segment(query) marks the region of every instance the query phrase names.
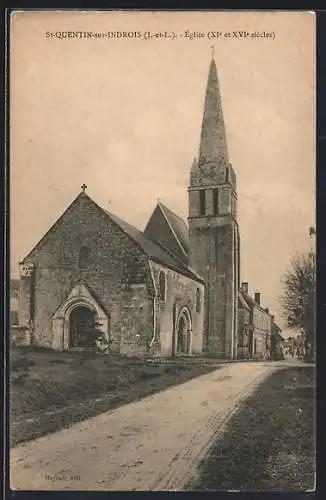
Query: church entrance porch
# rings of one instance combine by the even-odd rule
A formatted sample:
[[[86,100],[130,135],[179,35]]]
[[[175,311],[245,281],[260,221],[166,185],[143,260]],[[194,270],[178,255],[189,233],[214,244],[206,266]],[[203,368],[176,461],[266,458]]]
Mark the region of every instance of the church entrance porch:
[[[176,330],[177,334],[176,339],[176,353],[180,355],[185,354],[191,354],[192,330],[191,322],[191,318],[189,310],[185,307],[181,309],[178,317]]]
[[[59,350],[76,349],[87,349],[95,347],[95,342],[94,333],[95,328],[103,333],[106,340],[109,341],[109,316],[103,309],[89,290],[85,282],[78,282],[71,290],[67,298],[58,308],[52,316],[52,348]]]
[[[74,348],[90,348],[95,347],[94,338],[93,334],[95,325],[95,313],[89,307],[81,306],[77,306],[71,311],[69,319],[69,347]]]

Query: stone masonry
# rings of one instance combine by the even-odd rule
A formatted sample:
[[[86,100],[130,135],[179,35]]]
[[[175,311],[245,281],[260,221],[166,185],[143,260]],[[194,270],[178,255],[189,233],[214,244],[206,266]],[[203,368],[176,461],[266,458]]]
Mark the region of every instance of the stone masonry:
[[[60,333],[60,317],[56,318],[56,312],[62,308],[74,287],[81,283],[87,291],[82,298],[85,302],[87,294],[98,308],[107,317],[108,329],[107,334],[111,342],[112,350],[120,353],[138,355],[153,354],[172,355],[173,309],[176,306],[176,315],[181,306],[187,306],[191,319],[194,351],[201,352],[203,311],[199,314],[195,309],[195,295],[198,287],[203,298],[204,288],[201,280],[192,279],[156,262],[152,262],[139,245],[125,232],[94,202],[83,191],[68,208],[58,221],[24,260],[22,267],[32,270],[21,277],[21,285],[19,311],[21,325],[28,326],[32,330],[32,343],[64,350],[66,344],[61,338],[68,327],[69,317],[62,317],[62,333]],[[167,292],[167,300],[161,300],[156,294],[159,270],[165,273]],[[86,268],[81,268],[79,262],[80,248],[90,249]],[[58,322],[58,328],[53,326]]]

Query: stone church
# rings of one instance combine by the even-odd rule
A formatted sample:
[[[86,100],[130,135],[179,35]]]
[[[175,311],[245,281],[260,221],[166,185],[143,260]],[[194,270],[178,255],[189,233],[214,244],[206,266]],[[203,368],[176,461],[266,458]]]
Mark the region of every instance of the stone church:
[[[237,330],[240,246],[237,213],[236,175],[229,161],[227,144],[216,65],[213,58],[210,64],[204,108],[199,154],[191,166],[189,188],[189,211],[187,223],[162,203],[158,202],[144,230],[139,230],[98,205],[86,192],[85,184],[76,198],[20,264],[19,323],[27,329],[30,343],[60,350],[90,348],[93,341],[89,332],[94,328],[100,329],[110,343],[113,352],[140,356],[151,355],[169,356],[206,353],[231,359],[237,357]]]

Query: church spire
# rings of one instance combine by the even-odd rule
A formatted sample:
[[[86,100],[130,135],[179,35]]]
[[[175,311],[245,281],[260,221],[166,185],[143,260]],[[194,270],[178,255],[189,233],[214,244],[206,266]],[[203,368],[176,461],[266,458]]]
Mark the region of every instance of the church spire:
[[[224,165],[229,163],[226,137],[224,121],[221,103],[221,99],[216,64],[214,59],[214,55],[212,52],[212,59],[210,65],[205,99],[203,120],[202,124],[199,157],[199,166],[210,163],[218,165]]]

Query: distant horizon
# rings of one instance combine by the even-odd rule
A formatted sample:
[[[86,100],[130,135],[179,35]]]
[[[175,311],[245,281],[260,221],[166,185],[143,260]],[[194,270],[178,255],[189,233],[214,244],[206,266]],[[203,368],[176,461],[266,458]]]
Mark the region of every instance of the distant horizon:
[[[204,40],[146,40],[51,40],[44,37],[44,18],[49,31],[69,29],[72,24],[76,30],[114,30],[121,25],[121,15],[72,12],[63,20],[56,12],[42,12],[42,24],[38,12],[25,12],[15,23],[11,42],[11,172],[11,277],[19,278],[18,264],[40,240],[78,194],[83,183],[87,184],[87,194],[97,203],[143,231],[158,199],[187,222],[188,202],[187,188],[192,161],[198,154],[205,91],[211,54],[211,42]],[[278,301],[281,291],[281,277],[289,268],[292,255],[309,251],[313,244],[309,236],[309,227],[315,225],[315,49],[311,15],[271,13],[238,13],[217,12],[204,19],[208,29],[232,30],[242,24],[249,30],[275,30],[275,40],[219,40],[214,43],[230,159],[237,176],[238,210],[241,252],[240,280],[248,282],[250,294],[260,290],[262,305],[270,309],[283,333],[287,331]],[[123,18],[130,30],[138,29],[141,22],[158,29],[201,30],[203,21],[200,13],[179,14],[156,13],[154,17],[145,12]],[[295,16],[296,31],[290,29]]]

